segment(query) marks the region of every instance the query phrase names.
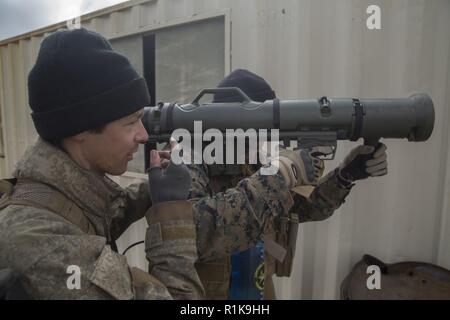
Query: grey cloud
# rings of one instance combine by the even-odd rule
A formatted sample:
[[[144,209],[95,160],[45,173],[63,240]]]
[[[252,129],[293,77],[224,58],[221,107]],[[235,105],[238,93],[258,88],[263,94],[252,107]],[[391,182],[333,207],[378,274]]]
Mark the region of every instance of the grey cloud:
[[[17,0],[13,1],[7,0],[0,0],[0,39],[3,39],[34,30],[56,22],[51,20],[52,14],[52,3],[55,1],[49,0],[33,1]]]
[[[58,8],[61,8],[61,0],[0,0],[0,40],[15,36],[28,32],[56,23],[61,22],[58,12]],[[124,0],[84,0],[81,5],[81,12],[82,14],[100,9],[104,7],[116,4]],[[69,2],[71,0],[64,0]]]

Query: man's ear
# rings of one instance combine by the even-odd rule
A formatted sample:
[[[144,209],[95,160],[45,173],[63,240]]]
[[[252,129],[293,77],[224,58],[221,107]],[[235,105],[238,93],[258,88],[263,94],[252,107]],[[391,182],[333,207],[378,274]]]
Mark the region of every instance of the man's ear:
[[[78,142],[78,143],[82,142],[86,139],[88,134],[89,134],[89,131],[84,131],[82,132],[77,134],[64,139],[64,140],[74,142]]]

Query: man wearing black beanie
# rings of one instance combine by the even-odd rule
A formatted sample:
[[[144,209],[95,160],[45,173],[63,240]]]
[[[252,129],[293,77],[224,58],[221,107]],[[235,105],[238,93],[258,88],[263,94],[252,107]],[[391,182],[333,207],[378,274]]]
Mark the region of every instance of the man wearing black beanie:
[[[123,189],[106,176],[123,174],[139,145],[149,139],[141,120],[143,109],[150,101],[145,80],[139,76],[126,58],[113,50],[109,42],[99,34],[83,29],[57,31],[43,40],[36,62],[28,77],[29,100],[34,124],[40,139],[28,149],[17,164],[13,180],[2,180],[2,197],[0,203],[0,269],[11,268],[19,274],[27,294],[35,299],[197,299],[203,296],[203,289],[194,266],[197,256],[192,205],[186,201],[191,180],[186,167],[171,165],[161,174],[159,154],[153,151],[151,155],[151,174],[158,174],[158,184],[139,183]],[[128,266],[126,258],[117,252],[115,241],[130,224],[145,216],[147,220],[146,256],[151,266],[149,273]],[[170,183],[170,188],[159,188]]]
[[[109,42],[100,35],[85,29],[59,31],[45,38],[42,43],[36,63],[29,74],[28,81],[29,103],[32,110],[32,117],[38,134],[43,138],[49,141],[69,137],[84,131],[95,128],[134,113],[151,103],[145,81],[133,68],[127,58],[113,50]]]
[[[227,200],[205,194],[200,198],[186,203],[192,182],[186,166],[170,164],[163,169],[159,155],[170,159],[170,153],[152,151],[150,158],[149,185],[146,181],[123,189],[105,175],[118,175],[124,172],[139,144],[148,139],[141,121],[143,108],[149,101],[145,81],[139,77],[126,58],[111,49],[111,45],[99,34],[84,29],[58,31],[44,39],[35,65],[29,75],[29,101],[32,111],[32,118],[40,138],[25,153],[17,164],[13,180],[1,180],[0,225],[0,269],[9,268],[18,273],[26,292],[33,299],[197,299],[204,296],[204,290],[195,266],[198,256],[209,256],[212,242],[220,245],[226,251],[235,251],[238,244],[244,249],[261,234],[261,228],[272,221],[274,216],[286,216],[293,201],[289,193],[289,185],[301,183],[300,176],[292,180],[280,175],[265,175],[257,172],[243,182],[237,191],[245,201],[234,210],[227,210]],[[115,241],[131,223],[145,216],[149,225],[146,234],[145,251],[149,266],[148,273],[128,266],[125,257],[117,252]],[[223,220],[223,213],[229,215]]]

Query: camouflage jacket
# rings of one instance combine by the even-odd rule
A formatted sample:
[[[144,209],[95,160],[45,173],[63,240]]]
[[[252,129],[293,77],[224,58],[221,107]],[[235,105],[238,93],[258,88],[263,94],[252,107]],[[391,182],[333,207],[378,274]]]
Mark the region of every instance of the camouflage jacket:
[[[120,187],[108,178],[81,168],[70,159],[66,153],[39,139],[24,155],[18,163],[14,176],[19,179],[11,196],[43,204],[55,189],[77,205],[82,211],[92,229],[87,235],[79,226],[44,208],[27,205],[9,205],[0,211],[0,268],[11,268],[18,272],[28,294],[35,299],[131,299],[135,298],[150,299],[195,299],[203,296],[203,290],[194,266],[197,256],[195,237],[183,239],[175,237],[163,239],[160,235],[171,228],[175,230],[195,230],[193,219],[189,220],[149,222],[146,239],[146,250],[150,265],[150,273],[130,268],[124,256],[113,251],[107,242],[118,238],[123,231],[132,223],[143,216],[151,204],[147,183],[136,184],[126,189]],[[80,272],[80,285],[74,289],[68,286],[71,266],[76,266]],[[183,210],[192,210],[190,203],[186,202],[187,206]]]
[[[308,199],[286,189],[283,178],[280,174],[263,176],[258,172],[248,177],[241,176],[237,177],[221,176],[219,181],[214,181],[217,187],[213,188],[212,180],[217,179],[209,176],[207,167],[202,165],[189,165],[193,184],[190,191],[190,199],[194,204],[196,221],[200,260],[206,260],[223,257],[237,251],[242,251],[252,246],[261,239],[262,233],[276,227],[277,220],[287,218],[290,213],[295,213],[298,218],[298,222],[318,221],[326,219],[343,203],[345,198],[350,193],[350,188],[341,187],[334,170],[321,179]]]
[[[272,176],[262,176],[257,173],[246,178],[246,172],[236,176],[211,176],[208,171],[208,167],[203,165],[190,165],[190,169],[193,182],[190,194],[191,200],[196,208],[197,234],[199,240],[199,254],[202,267],[198,269],[208,298],[227,299],[231,271],[229,255],[237,251],[242,251],[255,245],[266,234],[266,240],[271,239],[284,246],[289,242],[289,230],[285,229],[288,224],[280,222],[292,221],[292,213],[296,222],[319,221],[330,217],[342,203],[351,190],[341,186],[334,171],[323,177],[307,199],[299,194],[288,191],[280,174]],[[295,242],[287,253],[286,265],[276,265],[275,258],[266,252],[265,297],[271,299],[275,298],[271,277],[276,271],[281,275],[290,275],[295,247]],[[224,271],[222,284],[218,284],[219,280],[212,280],[210,275],[201,271],[207,264],[220,265]],[[293,236],[296,237],[296,228]]]
[[[206,261],[224,257],[234,252],[245,250],[253,246],[258,242],[265,231],[270,230],[277,219],[287,217],[294,201],[290,193],[287,189],[283,178],[280,174],[272,175],[261,175],[259,171],[249,177],[241,180],[233,188],[217,193],[212,191],[209,178],[203,166],[196,166],[190,165],[192,184],[189,197],[194,207],[195,220],[197,227],[197,242],[200,261]]]

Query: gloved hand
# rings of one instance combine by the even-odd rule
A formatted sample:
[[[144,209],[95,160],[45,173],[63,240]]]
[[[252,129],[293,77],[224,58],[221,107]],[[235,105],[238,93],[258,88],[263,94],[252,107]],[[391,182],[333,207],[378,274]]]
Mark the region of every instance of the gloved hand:
[[[150,156],[150,168],[148,173],[149,179],[151,200],[153,204],[166,201],[187,200],[191,183],[191,177],[188,169],[185,164],[175,165],[170,159],[170,151],[160,151],[152,150]],[[172,152],[177,148],[177,144],[175,140],[171,139],[170,141]]]
[[[289,189],[300,185],[315,185],[322,174],[324,169],[323,161],[315,157],[313,157],[309,151],[305,149],[300,149],[292,151],[280,146],[278,162],[280,172],[284,178]]]
[[[340,165],[338,169],[338,176],[348,183],[358,180],[366,179],[370,176],[382,176],[387,174],[387,162],[386,145],[379,143],[376,147],[365,145],[361,145],[355,148],[351,151]]]

